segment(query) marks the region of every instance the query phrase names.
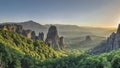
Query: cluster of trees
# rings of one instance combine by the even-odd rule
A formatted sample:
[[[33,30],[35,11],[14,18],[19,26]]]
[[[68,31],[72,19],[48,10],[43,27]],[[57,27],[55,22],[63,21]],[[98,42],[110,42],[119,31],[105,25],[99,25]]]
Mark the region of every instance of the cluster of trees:
[[[51,48],[46,45],[43,41],[37,40],[32,40],[23,36],[10,31],[6,31],[0,30],[0,68],[120,68],[120,50],[112,51],[108,53],[106,53],[99,55],[94,55],[82,54],[78,56],[73,54],[68,56],[66,56],[60,52],[55,51]]]
[[[105,53],[100,55],[94,55],[82,54],[79,56],[73,56],[73,55],[65,57],[53,59],[49,59],[43,62],[41,62],[39,63],[39,67],[44,68],[120,68],[120,50],[116,50],[118,51],[113,51],[109,53]]]
[[[37,68],[37,63],[40,61],[42,61],[48,58],[56,58],[62,56],[64,56],[64,54],[60,52],[55,51],[55,50],[50,47],[49,47],[41,40],[33,40],[26,37],[18,34],[14,32],[10,31],[8,31],[0,30],[0,68]]]

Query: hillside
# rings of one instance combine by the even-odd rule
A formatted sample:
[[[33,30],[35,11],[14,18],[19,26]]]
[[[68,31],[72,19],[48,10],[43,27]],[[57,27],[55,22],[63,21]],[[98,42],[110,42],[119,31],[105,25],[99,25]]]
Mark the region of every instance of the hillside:
[[[85,27],[74,25],[70,25],[58,24],[54,24],[58,29],[59,33],[60,36],[64,36],[65,44],[71,48],[78,48],[82,47],[82,50],[84,48],[85,49],[89,49],[89,47],[92,48],[96,46],[102,41],[106,39],[106,35],[107,36],[112,32],[116,30],[116,29],[105,28],[93,27]],[[25,26],[26,28],[26,26],[33,30],[35,30],[37,32],[42,32],[40,31],[44,32],[45,36],[46,39],[47,31],[47,30],[52,24],[48,24],[44,25],[37,27],[32,28],[34,27],[30,27],[36,25],[37,25],[39,24],[34,22],[30,23],[29,24],[29,25],[32,24],[30,25],[32,26],[28,26],[24,24],[28,23],[27,22],[23,22],[23,23]],[[88,35],[90,35],[93,39],[94,42],[95,42],[97,43],[90,42],[91,43],[81,45],[80,43],[79,45],[80,42],[84,40],[84,38]],[[41,31],[41,27],[43,26],[47,29],[43,29]],[[91,45],[88,45],[89,44]]]
[[[105,40],[108,35],[112,32],[116,30],[116,29],[107,28],[93,27],[88,27],[73,25],[56,24],[53,24],[57,27],[59,34],[59,36],[64,36],[65,45],[69,47],[70,48],[72,48],[76,49],[76,48],[84,51],[88,50],[88,49],[96,47],[98,45],[100,45],[98,44],[102,42],[101,41]],[[25,22],[20,23],[18,24],[23,25],[24,28],[28,29],[28,28],[35,31],[37,35],[39,32],[44,32],[45,37],[43,38],[46,39],[47,31],[47,30],[51,25],[52,24],[42,25],[33,21],[27,21]],[[93,41],[86,44],[87,43],[83,44],[80,44],[80,42],[82,42],[88,34],[89,35],[93,38]],[[97,43],[94,43],[95,42]]]
[[[27,64],[32,63],[33,63],[36,60],[44,60],[50,58],[54,58],[59,57],[64,55],[60,52],[58,52],[54,50],[43,42],[44,41],[38,40],[33,40],[21,35],[11,31],[5,31],[0,29],[0,59],[1,57],[0,62],[0,64],[2,64],[1,68],[2,68],[3,65],[3,68],[20,68],[18,67],[16,65],[24,64],[23,65],[23,67],[21,68],[27,68],[25,67],[24,66],[31,66],[26,64],[29,63]],[[31,61],[26,63],[26,61],[24,60],[29,59],[28,61]],[[15,64],[16,67],[11,67],[14,66]],[[23,58],[23,63],[21,63],[22,61]],[[33,59],[34,61],[32,61],[32,57]],[[26,67],[28,68],[30,67]]]
[[[110,52],[110,51],[119,49],[120,47],[120,23],[116,31],[110,34],[110,36],[109,36],[97,46],[89,50],[88,53],[93,54],[98,54],[106,52]]]
[[[120,50],[113,51],[108,53],[106,53],[99,55],[94,55],[82,54],[79,56],[71,55],[66,57],[56,58],[54,57],[57,57],[61,55],[60,53],[55,51],[51,48],[46,46],[44,43],[45,42],[39,41],[40,40],[35,41],[23,36],[10,31],[6,31],[0,30],[0,66],[1,64],[0,68],[119,68],[120,66],[119,62],[120,58]],[[55,59],[45,59],[48,58],[52,58],[52,57]],[[44,58],[44,61],[40,61],[43,60]]]
[[[53,24],[57,27],[59,34],[59,36],[64,36],[65,45],[72,49],[77,49],[75,48],[86,51],[87,50],[91,48],[94,48],[95,47],[101,43],[101,41],[105,40],[107,36],[109,36],[111,32],[115,31],[116,29],[107,28],[93,27],[86,27],[74,25],[70,25],[58,24]],[[22,27],[26,29],[30,29],[34,31],[35,31],[35,32],[37,36],[39,32],[43,32],[45,37],[43,38],[46,39],[47,37],[47,31],[48,31],[47,29],[51,26],[50,24],[44,25],[42,25],[38,23],[31,20],[29,21],[27,21],[19,23],[17,24],[24,26]],[[94,40],[93,41],[86,44],[87,43],[83,44],[79,43],[82,42],[85,38],[87,35],[92,36],[90,37]],[[94,43],[95,42],[97,43]]]
[[[37,34],[40,32],[44,32],[48,30],[47,29],[45,26],[31,20],[23,22],[21,22],[16,24],[22,25],[24,29],[30,29],[38,33]]]

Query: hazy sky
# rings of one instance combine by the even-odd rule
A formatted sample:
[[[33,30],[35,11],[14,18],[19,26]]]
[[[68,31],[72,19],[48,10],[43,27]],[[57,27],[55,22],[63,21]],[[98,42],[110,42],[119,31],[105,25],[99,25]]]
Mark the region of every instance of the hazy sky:
[[[42,24],[70,24],[84,26],[116,26],[120,21],[120,0],[0,0],[0,22],[18,22],[30,20],[33,20]]]

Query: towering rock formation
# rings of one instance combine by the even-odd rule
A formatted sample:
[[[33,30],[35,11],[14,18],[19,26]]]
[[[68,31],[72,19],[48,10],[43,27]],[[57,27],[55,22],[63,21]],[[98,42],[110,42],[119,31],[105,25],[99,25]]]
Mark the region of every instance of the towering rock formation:
[[[113,48],[114,50],[120,48],[120,24],[119,24],[117,32],[115,35],[114,41],[112,42],[114,42],[113,45],[114,47]]]
[[[50,26],[50,27],[47,34],[46,43],[50,46],[54,48],[56,50],[60,50],[60,48],[64,45],[63,42],[63,37],[61,37],[59,38],[58,32],[56,26]]]
[[[110,36],[109,38],[108,36],[106,47],[107,47],[106,50],[107,51],[115,50],[119,48],[120,48],[120,23],[119,25],[116,33],[113,32]]]
[[[114,32],[107,38],[108,39],[104,41],[98,46],[89,51],[90,54],[98,54],[111,51],[114,50],[116,50],[120,48],[120,23],[119,25],[116,33]]]
[[[56,26],[51,26],[48,31],[46,41],[47,44],[57,50],[59,50],[60,46],[59,48],[59,39],[58,32]]]
[[[44,33],[43,32],[39,33],[39,34],[37,37],[35,31],[29,30],[31,29],[25,30],[24,31],[23,26],[16,24],[1,24],[0,27],[0,29],[6,30],[13,31],[17,33],[25,36],[34,40],[43,40],[44,42]],[[64,46],[64,37],[63,36],[59,37],[58,32],[56,26],[51,26],[48,31],[46,40],[45,41],[48,45],[52,47],[56,50],[61,50]]]
[[[31,39],[34,39],[35,41],[36,37],[35,31],[32,31],[31,35]]]

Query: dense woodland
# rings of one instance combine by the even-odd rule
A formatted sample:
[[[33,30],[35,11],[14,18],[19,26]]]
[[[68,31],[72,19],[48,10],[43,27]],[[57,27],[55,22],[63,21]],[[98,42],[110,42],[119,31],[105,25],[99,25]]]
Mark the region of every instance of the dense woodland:
[[[35,63],[33,62],[36,60],[44,61],[42,60],[45,60],[47,58],[56,58],[62,56],[66,56],[60,52],[56,51],[44,43],[43,41],[39,40],[33,40],[26,37],[18,34],[14,32],[10,31],[8,31],[0,30],[0,53],[1,63],[1,67],[10,68],[17,68],[15,67],[19,68],[19,66],[22,66],[22,68],[34,68],[32,67],[27,67],[25,66],[30,66]]]
[[[118,51],[113,51],[109,53],[105,53],[100,55],[96,55],[94,56],[86,54],[82,54],[79,56],[74,56],[72,55],[67,57],[55,59],[47,60],[45,62],[41,62],[39,65],[41,66],[39,67],[46,68],[120,68],[120,50],[116,50]]]
[[[120,68],[120,50],[113,51],[108,53],[104,53],[100,55],[89,55],[84,53],[78,56],[76,55],[68,55],[68,56],[64,54],[60,51],[56,51],[44,43],[43,41],[39,40],[33,40],[23,36],[11,31],[8,31],[0,30],[0,68]]]

